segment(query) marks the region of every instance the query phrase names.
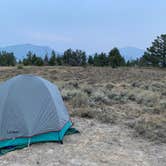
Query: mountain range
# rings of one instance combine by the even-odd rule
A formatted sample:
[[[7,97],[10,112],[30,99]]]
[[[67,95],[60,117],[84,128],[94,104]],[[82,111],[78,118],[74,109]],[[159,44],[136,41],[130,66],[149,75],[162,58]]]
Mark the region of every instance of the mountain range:
[[[43,46],[28,44],[22,44],[18,45],[15,45],[3,47],[0,47],[0,51],[13,52],[17,59],[23,59],[29,51],[36,54],[37,55],[43,57],[44,57],[47,53],[49,57],[50,56],[53,49],[47,46]],[[123,48],[119,48],[121,54],[125,59],[126,60],[133,60],[141,57],[143,54],[145,50],[134,47],[125,47]],[[61,55],[63,53],[56,51],[57,54]]]
[[[32,51],[30,52],[34,53],[39,56],[44,57],[46,54],[51,55],[51,53],[52,49],[50,47],[46,46],[41,46],[29,44],[22,44],[18,45],[14,45],[5,47],[0,47],[0,51],[13,52],[17,59],[23,59],[23,58],[27,56],[25,55],[29,52],[27,51]]]

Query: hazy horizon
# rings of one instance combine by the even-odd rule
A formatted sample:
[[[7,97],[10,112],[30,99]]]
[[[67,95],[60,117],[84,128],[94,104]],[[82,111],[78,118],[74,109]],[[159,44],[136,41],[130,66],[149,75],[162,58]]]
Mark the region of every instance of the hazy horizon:
[[[1,8],[0,12],[1,28],[0,34],[1,38],[0,43],[0,47],[27,43],[31,44],[48,46],[59,51],[63,51],[68,48],[76,49],[76,48],[84,50],[88,52],[102,52],[100,51],[108,52],[113,47],[117,47],[122,48],[127,46],[140,48],[141,49],[145,49],[149,46],[156,36],[165,33],[166,25],[164,18],[166,14],[166,1],[162,0],[155,1],[155,0],[140,1],[124,0],[126,1],[114,0],[105,0],[101,1],[97,0],[69,0],[71,1],[59,0],[36,1],[30,0],[26,1],[16,0],[8,1],[10,0],[1,0],[0,4]]]

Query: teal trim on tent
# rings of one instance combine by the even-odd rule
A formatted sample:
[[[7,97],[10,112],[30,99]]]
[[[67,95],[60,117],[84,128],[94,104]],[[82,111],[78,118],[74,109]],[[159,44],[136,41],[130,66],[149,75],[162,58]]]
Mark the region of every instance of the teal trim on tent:
[[[11,146],[15,146],[26,145],[36,143],[42,142],[55,141],[62,141],[64,136],[67,131],[72,125],[71,121],[68,121],[60,131],[55,132],[51,132],[47,133],[34,136],[33,136],[29,138],[25,137],[27,138],[20,138],[4,140],[0,141],[0,148],[8,147]]]

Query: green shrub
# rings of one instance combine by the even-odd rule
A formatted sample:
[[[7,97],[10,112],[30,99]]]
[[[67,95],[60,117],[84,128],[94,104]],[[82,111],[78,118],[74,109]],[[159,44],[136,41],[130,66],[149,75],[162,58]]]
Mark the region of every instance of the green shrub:
[[[69,101],[70,100],[74,97],[79,93],[81,93],[81,91],[76,89],[62,89],[61,93],[64,100]]]
[[[23,65],[19,65],[18,64],[17,69],[23,69],[24,68]]]
[[[80,92],[75,95],[72,99],[72,103],[73,107],[77,107],[86,106],[87,108],[88,104],[88,97],[86,93],[80,91]]]
[[[152,141],[161,142],[162,142],[166,143],[166,117],[165,117],[158,115],[148,115],[143,117],[142,117],[138,119],[134,124],[133,122],[133,126],[136,131],[136,136],[139,135],[140,135]]]
[[[101,90],[103,89],[98,89],[96,92],[95,90],[91,97],[91,99],[95,102],[100,103],[109,104],[109,100],[105,93]]]

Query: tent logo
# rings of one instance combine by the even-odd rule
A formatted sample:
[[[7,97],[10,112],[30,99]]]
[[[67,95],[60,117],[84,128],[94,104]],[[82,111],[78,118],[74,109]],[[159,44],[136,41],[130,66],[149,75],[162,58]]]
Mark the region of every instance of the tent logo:
[[[20,132],[17,130],[8,130],[7,133],[10,134],[16,134]]]

